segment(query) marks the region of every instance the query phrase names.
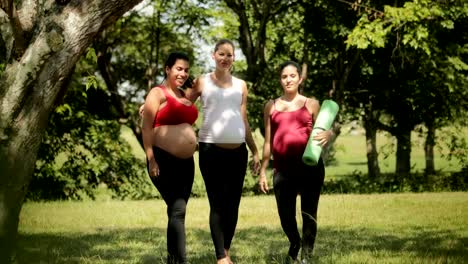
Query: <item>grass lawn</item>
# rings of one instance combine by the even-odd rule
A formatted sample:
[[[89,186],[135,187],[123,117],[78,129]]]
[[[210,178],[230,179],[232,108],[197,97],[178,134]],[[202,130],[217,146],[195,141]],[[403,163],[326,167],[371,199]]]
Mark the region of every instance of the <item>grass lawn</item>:
[[[468,193],[454,193],[384,194],[362,195],[323,195],[319,207],[319,229],[315,252],[315,263],[468,263]],[[56,202],[25,203],[20,218],[18,263],[163,263],[166,250],[166,211],[164,203],[159,200],[145,201]],[[262,195],[255,197],[246,197],[242,199],[237,232],[231,249],[234,262],[238,264],[268,264],[281,263],[287,251],[288,244],[279,224],[274,197]],[[205,264],[216,263],[208,225],[208,203],[206,198],[194,198],[189,201],[186,224],[188,257],[191,264]]]
[[[343,133],[336,139],[335,147],[337,151],[336,156],[336,163],[327,167],[327,176],[334,177],[344,176],[355,173],[367,174],[367,168],[366,145],[364,131],[354,134],[347,131],[345,125]],[[389,133],[378,133],[377,140],[377,147],[379,154],[379,166],[382,173],[395,173],[396,147],[396,139],[388,134]],[[413,132],[412,137],[412,143],[411,160],[412,172],[423,172],[425,168],[425,163],[424,144],[425,138]],[[438,139],[437,145],[434,149],[435,161],[435,166],[436,170],[447,172],[459,171],[462,167],[456,160],[448,161],[445,157],[449,152],[442,141]],[[465,132],[468,134],[468,130]]]

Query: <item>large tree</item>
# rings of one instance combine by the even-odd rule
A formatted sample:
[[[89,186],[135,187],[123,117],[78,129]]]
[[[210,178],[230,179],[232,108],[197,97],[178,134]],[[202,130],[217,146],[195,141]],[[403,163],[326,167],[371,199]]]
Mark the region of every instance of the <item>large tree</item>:
[[[40,1],[28,0],[21,1],[1,0],[0,25],[4,55],[2,62],[5,66],[0,75],[0,235],[0,263],[9,263],[14,261],[14,253],[20,211],[35,164],[38,148],[50,113],[54,108],[55,104],[65,93],[68,81],[77,61],[99,32],[114,22],[126,12],[142,0],[83,0],[79,1],[53,0]]]
[[[424,124],[428,129],[425,149],[427,161],[426,172],[434,172],[433,149],[435,142],[435,129],[464,117],[467,108],[466,91],[467,81],[466,74],[468,67],[466,62],[467,50],[466,45],[468,36],[466,29],[468,18],[468,9],[465,1],[453,0],[437,1],[421,0],[400,2],[384,1],[394,5],[384,5],[382,11],[367,7],[347,41],[350,46],[355,46],[373,54],[380,54],[380,60],[374,69],[373,74],[380,83],[372,92],[375,98],[380,99],[378,106],[386,113],[386,120],[380,120],[379,128],[388,131],[397,138],[396,167],[396,174],[402,176],[409,174],[411,167],[411,132],[417,125]],[[372,4],[381,1],[368,1]]]

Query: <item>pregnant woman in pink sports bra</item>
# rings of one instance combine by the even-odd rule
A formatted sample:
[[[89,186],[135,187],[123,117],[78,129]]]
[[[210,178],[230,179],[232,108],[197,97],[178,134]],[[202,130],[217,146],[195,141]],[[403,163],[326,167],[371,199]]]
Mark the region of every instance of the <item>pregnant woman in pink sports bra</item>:
[[[265,193],[269,190],[266,177],[266,171],[272,153],[274,170],[273,179],[274,191],[279,215],[282,227],[289,240],[290,244],[288,255],[290,262],[296,261],[301,247],[303,259],[301,263],[309,263],[307,259],[311,258],[317,231],[317,210],[321,188],[323,184],[325,172],[322,158],[317,166],[308,166],[302,162],[302,157],[315,121],[319,112],[320,106],[316,99],[303,96],[298,92],[298,88],[302,81],[301,68],[296,62],[287,61],[280,66],[280,80],[283,90],[282,96],[267,103],[264,110],[264,116],[265,132],[262,164],[259,177],[259,187]],[[301,198],[302,230],[302,240],[298,230],[296,216],[296,197],[300,194]],[[314,137],[322,145],[326,145],[331,138],[332,134],[331,130],[321,132]]]

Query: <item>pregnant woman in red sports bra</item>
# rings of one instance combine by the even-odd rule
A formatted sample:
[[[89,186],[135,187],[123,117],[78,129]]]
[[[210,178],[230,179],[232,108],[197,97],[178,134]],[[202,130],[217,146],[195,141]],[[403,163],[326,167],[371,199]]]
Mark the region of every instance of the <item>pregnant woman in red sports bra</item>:
[[[185,96],[184,92],[179,87],[183,86],[189,76],[189,58],[185,53],[175,52],[170,54],[165,64],[165,78],[162,84],[152,89],[146,97],[143,112],[143,135],[144,149],[146,154],[148,171],[151,179],[167,205],[168,224],[167,231],[167,247],[168,253],[167,264],[180,264],[187,263],[185,247],[185,217],[186,207],[191,191],[194,179],[194,164],[193,155],[196,148],[197,140],[192,125],[198,117],[198,112],[196,108]]]

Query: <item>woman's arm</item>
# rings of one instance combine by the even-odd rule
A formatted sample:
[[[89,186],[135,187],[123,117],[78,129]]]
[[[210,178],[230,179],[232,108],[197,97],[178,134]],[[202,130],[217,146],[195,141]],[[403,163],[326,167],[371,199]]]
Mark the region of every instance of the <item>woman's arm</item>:
[[[142,135],[145,154],[147,159],[149,163],[149,171],[150,177],[157,177],[159,174],[159,169],[157,164],[154,160],[153,145],[153,124],[155,116],[158,111],[163,95],[161,93],[159,89],[152,89],[147,96],[145,102],[143,112],[143,116]]]
[[[245,132],[246,142],[248,146],[252,153],[254,162],[254,169],[253,167],[254,174],[258,174],[259,166],[260,168],[260,163],[258,151],[254,140],[252,134],[249,124],[247,116],[247,97],[248,95],[247,86],[245,82],[246,81],[242,81],[242,86],[243,94],[242,92],[241,112],[243,119],[245,127]]]
[[[201,76],[193,81],[193,84],[191,88],[187,88],[185,91],[185,97],[193,103],[201,96],[203,82]]]
[[[263,115],[265,131],[264,135],[263,154],[262,160],[259,177],[259,187],[262,192],[267,193],[269,189],[266,174],[267,167],[268,167],[271,155],[271,128],[270,115],[273,103],[273,101],[269,101],[265,106],[264,111],[264,117]]]
[[[314,136],[314,140],[317,140],[322,147],[326,146],[331,140],[334,134],[332,129],[327,130],[319,132]],[[314,98],[308,98],[307,103],[307,107],[310,113],[312,114],[313,120],[316,120],[319,112],[320,110],[320,106],[319,101]]]

